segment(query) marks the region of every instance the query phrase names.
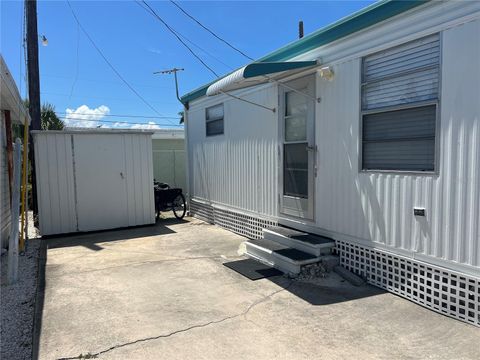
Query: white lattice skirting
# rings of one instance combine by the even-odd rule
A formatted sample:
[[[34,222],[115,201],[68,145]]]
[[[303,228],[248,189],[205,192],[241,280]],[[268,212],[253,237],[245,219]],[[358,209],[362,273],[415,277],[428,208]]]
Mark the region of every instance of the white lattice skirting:
[[[276,221],[256,217],[229,210],[222,209],[211,205],[192,200],[190,202],[190,209],[191,215],[207,222],[218,225],[233,232],[251,239],[258,239],[263,238],[263,229],[269,227],[278,225]]]
[[[380,250],[366,247],[342,241],[336,241],[337,250],[340,256],[340,264],[351,271],[366,278],[369,283],[399,295],[428,308],[440,313],[480,327],[480,279],[468,276],[460,273]]]

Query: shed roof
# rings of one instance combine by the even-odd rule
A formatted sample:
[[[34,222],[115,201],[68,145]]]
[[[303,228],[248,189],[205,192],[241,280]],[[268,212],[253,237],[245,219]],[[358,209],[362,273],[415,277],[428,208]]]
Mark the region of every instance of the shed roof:
[[[343,18],[332,24],[322,28],[271,53],[257,60],[256,62],[274,62],[287,61],[295,57],[314,49],[347,36],[351,34],[364,29],[430,1],[431,0],[382,0],[360,10],[347,17]],[[191,101],[206,95],[208,87],[219,80],[215,80],[196,89],[188,93],[181,97],[182,102],[186,104]],[[230,73],[218,79],[224,78],[232,73]]]

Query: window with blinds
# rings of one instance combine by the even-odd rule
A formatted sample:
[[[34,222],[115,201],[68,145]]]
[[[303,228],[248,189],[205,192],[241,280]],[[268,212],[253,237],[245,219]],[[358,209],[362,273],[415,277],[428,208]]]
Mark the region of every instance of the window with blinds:
[[[223,104],[219,104],[208,108],[206,108],[206,136],[220,135],[224,133],[224,111]]]
[[[367,56],[363,59],[362,72],[362,169],[367,170],[428,171],[435,171],[435,139],[437,112],[439,96],[440,58],[440,36],[436,34]]]

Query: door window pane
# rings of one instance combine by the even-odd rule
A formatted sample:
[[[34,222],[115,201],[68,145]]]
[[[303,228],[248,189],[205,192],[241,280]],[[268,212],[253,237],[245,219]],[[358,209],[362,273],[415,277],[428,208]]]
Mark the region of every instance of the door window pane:
[[[299,144],[284,144],[284,194],[290,196],[295,196],[304,198],[308,198],[308,160],[307,143],[303,143]]]
[[[306,114],[307,110],[307,97],[303,95],[296,92],[291,91],[285,93],[285,116],[295,115],[302,114]],[[307,89],[298,90],[303,93],[307,93]]]
[[[285,118],[285,141],[289,142],[290,141],[306,141],[306,115],[298,115],[296,116],[290,116]]]

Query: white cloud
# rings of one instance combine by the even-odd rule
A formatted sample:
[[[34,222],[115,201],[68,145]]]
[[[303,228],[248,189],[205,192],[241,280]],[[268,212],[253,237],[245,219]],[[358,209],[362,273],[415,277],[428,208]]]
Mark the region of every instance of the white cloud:
[[[103,128],[139,129],[155,130],[162,128],[153,121],[142,124],[129,124],[124,122],[135,122],[135,120],[127,119],[114,119],[110,118],[109,122],[100,122],[104,117],[110,113],[109,107],[102,105],[96,108],[90,108],[86,105],[82,105],[76,109],[66,109],[66,114],[64,122],[66,127],[96,128],[100,127]]]
[[[66,110],[66,116],[64,122],[67,127],[72,127],[95,128],[101,124],[105,125],[105,123],[98,122],[111,112],[107,106],[103,105],[93,109],[90,108],[86,105],[82,105],[75,110],[68,108]],[[115,127],[115,125],[120,126],[116,123],[108,127]]]
[[[136,124],[131,126],[132,129],[150,129],[152,130],[157,129],[161,129],[159,128],[161,127],[153,122],[149,122],[145,124]]]

